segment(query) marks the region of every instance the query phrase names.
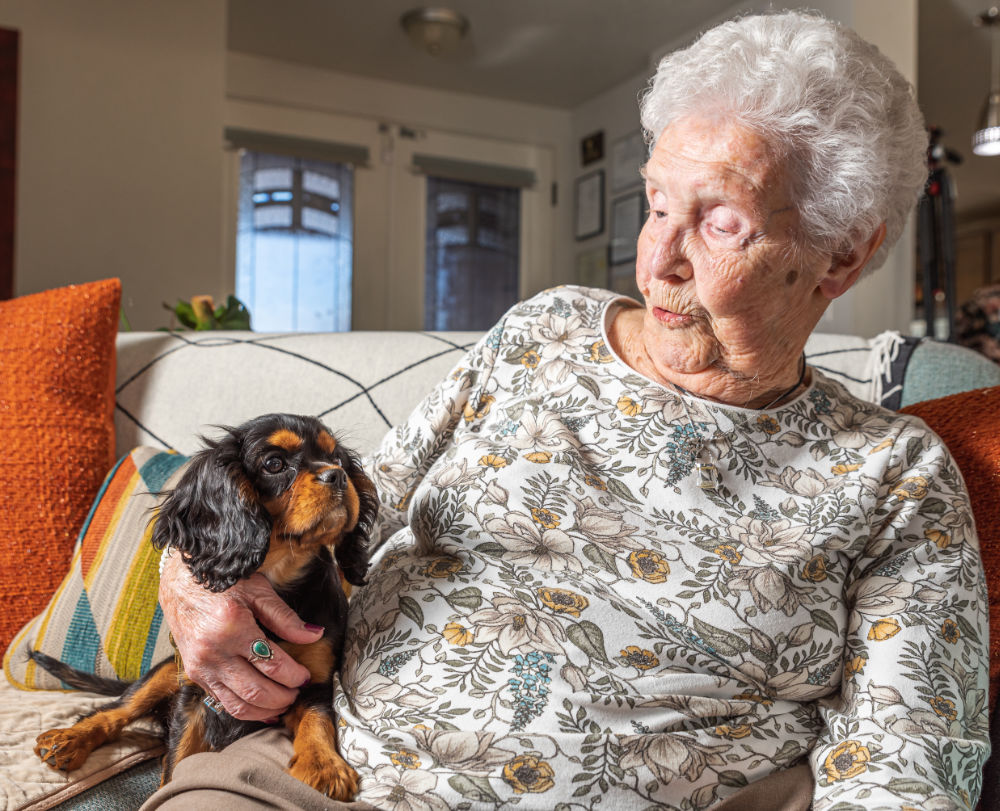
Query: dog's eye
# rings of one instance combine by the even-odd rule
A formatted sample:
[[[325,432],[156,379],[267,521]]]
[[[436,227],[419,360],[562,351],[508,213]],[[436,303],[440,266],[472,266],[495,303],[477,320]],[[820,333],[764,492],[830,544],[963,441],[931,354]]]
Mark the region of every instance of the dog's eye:
[[[286,468],[286,464],[283,458],[279,456],[271,456],[264,460],[263,465],[265,471],[272,474],[280,473]]]

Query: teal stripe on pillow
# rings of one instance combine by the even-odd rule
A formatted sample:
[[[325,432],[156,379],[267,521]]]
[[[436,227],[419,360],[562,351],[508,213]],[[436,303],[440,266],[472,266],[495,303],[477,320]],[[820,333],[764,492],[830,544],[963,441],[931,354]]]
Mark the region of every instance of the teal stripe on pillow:
[[[163,619],[162,609],[157,602],[150,625],[142,660],[141,667],[141,672],[146,673],[152,667],[154,653],[158,638],[159,632]]]
[[[150,493],[160,493],[166,482],[177,469],[187,462],[189,457],[179,454],[163,452],[154,456],[141,466],[139,472]]]
[[[95,672],[98,654],[101,648],[101,640],[95,622],[86,590],[82,590],[68,628],[60,660],[77,669],[90,673]]]

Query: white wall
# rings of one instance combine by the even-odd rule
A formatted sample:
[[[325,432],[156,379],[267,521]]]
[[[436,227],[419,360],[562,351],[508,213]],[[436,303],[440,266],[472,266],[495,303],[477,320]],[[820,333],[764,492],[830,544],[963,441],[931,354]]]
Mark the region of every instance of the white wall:
[[[882,268],[832,304],[818,326],[819,331],[853,333],[871,337],[889,328],[908,332],[912,318],[915,250],[912,226],[904,234]],[[812,0],[807,5],[833,19],[852,27],[894,60],[903,75],[915,84],[917,68],[917,0]],[[596,169],[604,169],[608,181],[610,149],[618,138],[638,127],[638,96],[663,55],[692,41],[699,32],[685,32],[664,43],[663,47],[651,55],[648,69],[573,110],[572,135],[575,144],[592,132],[604,130],[605,160],[583,167],[577,159],[573,166],[573,179]],[[608,243],[612,195],[606,187],[605,202],[605,233],[589,240],[570,244],[570,253],[576,255]],[[762,2],[740,2],[705,28],[744,11],[801,7],[802,3]]]
[[[222,294],[219,275],[222,250],[222,115],[224,90],[225,0],[172,0],[168,3],[124,3],[119,0],[3,0],[0,4],[0,26],[19,29],[21,50],[18,133],[15,292],[20,295],[71,283],[115,276],[122,278],[124,310],[134,328],[155,328],[169,323],[160,303],[200,293]]]

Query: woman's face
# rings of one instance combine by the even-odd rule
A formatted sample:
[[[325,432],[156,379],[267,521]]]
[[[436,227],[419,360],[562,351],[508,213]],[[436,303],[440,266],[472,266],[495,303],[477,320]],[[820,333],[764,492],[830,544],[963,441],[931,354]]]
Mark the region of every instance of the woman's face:
[[[784,167],[766,142],[748,128],[721,119],[690,117],[672,123],[661,135],[644,170],[649,215],[639,236],[637,255],[637,284],[646,301],[642,327],[642,343],[656,361],[678,372],[696,374],[710,367],[748,377],[780,374],[790,361],[797,362],[798,351],[830,300],[817,288],[833,257],[796,248],[797,212],[792,205]]]

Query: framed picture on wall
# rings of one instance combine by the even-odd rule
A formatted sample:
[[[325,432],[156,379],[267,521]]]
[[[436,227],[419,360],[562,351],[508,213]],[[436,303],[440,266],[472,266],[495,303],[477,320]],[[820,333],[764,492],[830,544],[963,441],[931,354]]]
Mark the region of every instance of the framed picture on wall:
[[[575,183],[574,206],[574,235],[577,240],[584,240],[598,235],[604,231],[604,170],[597,170],[577,179]]]
[[[578,254],[576,258],[576,283],[584,287],[607,288],[609,279],[608,270],[608,254],[605,248],[601,246]]]
[[[638,130],[614,141],[611,152],[611,193],[617,193],[641,184],[642,180],[640,170],[647,157],[646,146],[641,131]]]
[[[633,261],[636,257],[636,244],[642,224],[642,216],[645,199],[643,193],[636,192],[612,200],[610,217],[611,225],[611,238],[609,248],[609,262],[612,266]]]

